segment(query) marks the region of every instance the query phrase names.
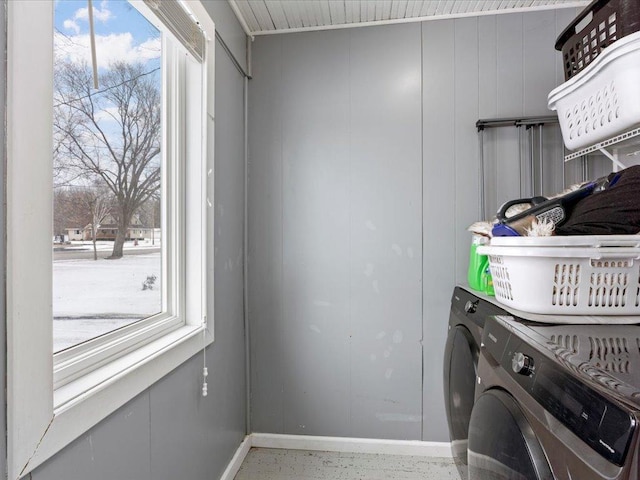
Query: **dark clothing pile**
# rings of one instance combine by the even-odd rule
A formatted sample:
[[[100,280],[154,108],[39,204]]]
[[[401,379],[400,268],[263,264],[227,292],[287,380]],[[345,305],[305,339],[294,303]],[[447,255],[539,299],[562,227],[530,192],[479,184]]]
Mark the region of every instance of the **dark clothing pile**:
[[[596,192],[577,201],[571,210],[567,220],[556,228],[555,235],[597,235],[636,234],[640,233],[640,164],[608,175],[610,186],[604,190]]]

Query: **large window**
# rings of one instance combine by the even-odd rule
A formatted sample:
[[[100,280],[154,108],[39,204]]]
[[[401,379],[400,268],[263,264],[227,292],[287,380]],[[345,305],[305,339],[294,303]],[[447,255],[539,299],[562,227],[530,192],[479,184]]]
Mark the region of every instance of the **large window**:
[[[167,245],[162,243],[162,218],[169,200],[162,193],[163,180],[167,182],[163,159],[163,133],[171,123],[163,112],[162,57],[162,33],[147,18],[127,2],[103,2],[94,12],[95,63],[91,53],[91,36],[86,0],[61,0],[54,4],[53,184],[53,343],[54,353],[69,348],[154,315],[163,313],[163,279],[166,274]],[[172,42],[165,40],[168,49],[172,49]]]
[[[208,198],[213,187],[213,24],[199,2],[110,1],[94,2],[90,13],[86,1],[24,2],[8,2],[7,156],[8,449],[10,478],[20,477],[213,340],[211,319],[207,320],[206,258],[207,222],[212,219]]]

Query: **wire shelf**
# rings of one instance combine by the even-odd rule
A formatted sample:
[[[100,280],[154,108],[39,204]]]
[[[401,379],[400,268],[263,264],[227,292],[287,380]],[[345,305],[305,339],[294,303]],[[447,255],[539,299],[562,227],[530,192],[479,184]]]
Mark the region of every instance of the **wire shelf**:
[[[636,138],[636,137],[640,136],[640,128],[636,128],[616,136],[577,151],[565,156],[564,158],[566,162],[582,157],[591,153],[601,151],[609,147],[616,146],[617,149],[622,148],[629,147],[633,145],[638,145],[640,149],[640,139]]]

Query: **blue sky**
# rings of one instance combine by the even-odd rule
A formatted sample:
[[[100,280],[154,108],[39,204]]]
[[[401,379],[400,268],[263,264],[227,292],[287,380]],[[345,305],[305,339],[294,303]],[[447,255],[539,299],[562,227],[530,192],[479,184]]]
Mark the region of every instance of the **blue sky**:
[[[160,35],[157,29],[152,25],[132,6],[126,0],[94,0],[94,22],[96,37],[96,46],[99,68],[106,68],[110,62],[118,60],[149,62],[159,63],[156,59],[160,56]],[[56,53],[74,61],[89,60],[89,27],[86,0],[57,0],[55,3]]]
[[[134,34],[134,38],[140,43],[153,34],[154,28],[150,26],[148,21],[126,0],[113,0],[105,1],[95,0],[93,4],[95,13],[94,20],[96,34],[119,33],[130,32]],[[55,4],[55,27],[60,31],[68,35],[77,34],[71,26],[65,27],[65,22],[72,21],[80,28],[80,33],[88,34],[89,26],[84,13],[88,2],[84,0],[58,0]],[[156,30],[154,35],[159,35]],[[78,14],[82,17],[77,19]]]
[[[161,40],[160,32],[126,0],[93,0],[97,64],[100,73],[107,71],[112,63],[119,61],[144,64],[146,72],[154,72],[152,77],[159,86],[161,82],[160,72]],[[54,45],[55,63],[62,62],[82,63],[88,67],[91,65],[91,55],[87,3],[87,0],[56,0],[54,20]],[[116,109],[114,105],[102,103],[97,116],[99,122],[108,134],[116,134],[121,131],[114,121]],[[119,137],[114,135],[114,144],[118,143]]]

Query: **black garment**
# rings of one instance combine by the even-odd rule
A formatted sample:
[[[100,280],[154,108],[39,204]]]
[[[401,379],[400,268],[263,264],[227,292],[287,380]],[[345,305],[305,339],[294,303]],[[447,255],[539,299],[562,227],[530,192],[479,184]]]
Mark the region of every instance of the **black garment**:
[[[609,180],[613,181],[614,177],[618,175],[617,181],[607,189],[588,196],[578,201],[572,209],[566,222],[556,228],[556,235],[581,235],[636,234],[640,233],[640,165],[628,168],[616,173],[609,174]]]

